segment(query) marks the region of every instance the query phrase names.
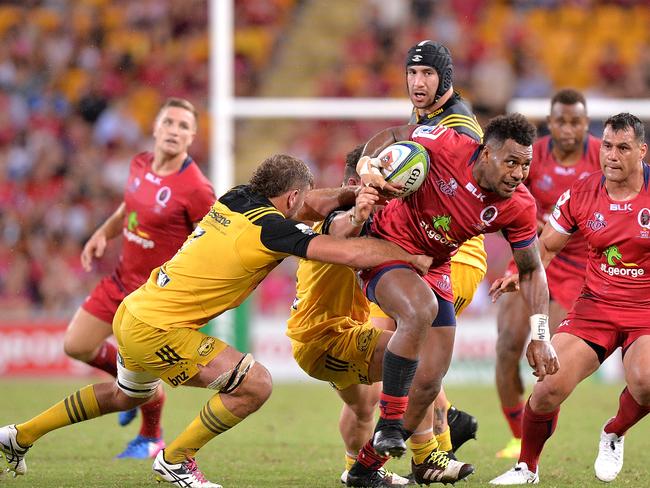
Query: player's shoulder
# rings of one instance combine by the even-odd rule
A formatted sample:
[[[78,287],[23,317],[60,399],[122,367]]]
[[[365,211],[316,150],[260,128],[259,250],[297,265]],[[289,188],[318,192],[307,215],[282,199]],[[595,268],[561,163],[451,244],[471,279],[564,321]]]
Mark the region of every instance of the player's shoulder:
[[[528,188],[524,184],[520,184],[516,189],[512,199],[513,204],[521,208],[530,207],[531,205],[534,209],[536,206],[536,201]]]
[[[546,135],[541,137],[537,138],[533,144],[533,148],[534,154],[538,155],[545,154],[550,152],[551,140],[551,135]]]
[[[466,102],[461,98],[459,94],[455,93],[448,104],[445,104],[443,111],[440,113],[438,123],[453,129],[457,132],[471,138],[476,141],[480,142],[483,137],[483,131],[475,116]]]
[[[153,160],[154,156],[152,152],[148,151],[142,151],[133,156],[131,163],[131,168],[136,168],[147,167]]]
[[[252,223],[258,225],[263,225],[286,220],[283,214],[273,205],[269,199],[258,194],[252,191],[249,185],[240,185],[233,188],[220,197],[218,202],[228,208],[231,212],[239,214]]]

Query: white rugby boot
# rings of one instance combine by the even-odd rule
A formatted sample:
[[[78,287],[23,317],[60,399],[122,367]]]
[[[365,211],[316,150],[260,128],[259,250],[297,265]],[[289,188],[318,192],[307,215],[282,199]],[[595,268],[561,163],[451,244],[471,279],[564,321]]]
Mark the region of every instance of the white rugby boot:
[[[537,472],[533,472],[529,470],[527,464],[523,462],[515,464],[515,467],[501,475],[491,480],[489,483],[493,485],[511,485],[534,484],[539,484],[539,477]]]
[[[161,450],[155,458],[152,468],[158,482],[167,482],[179,488],[222,488],[221,485],[208,481],[198,467],[194,459],[191,459],[181,463],[175,464],[168,463],[164,458],[164,450]]]
[[[599,452],[594,464],[595,474],[598,479],[604,482],[610,482],[615,479],[623,467],[624,455],[624,436],[619,436],[614,433],[606,433],[603,428],[600,435],[599,448]]]
[[[7,465],[6,471],[13,472],[14,477],[18,475],[24,475],[27,469],[24,458],[29,448],[29,447],[26,448],[19,445],[16,439],[17,435],[16,425],[8,425],[0,428],[0,452],[5,458]]]

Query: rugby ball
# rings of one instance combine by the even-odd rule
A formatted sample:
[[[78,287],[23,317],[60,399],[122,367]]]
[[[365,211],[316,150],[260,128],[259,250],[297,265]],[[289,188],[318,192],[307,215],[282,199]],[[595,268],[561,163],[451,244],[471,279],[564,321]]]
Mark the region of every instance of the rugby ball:
[[[385,180],[390,183],[397,183],[402,185],[402,191],[400,197],[408,196],[417,190],[425,180],[429,170],[430,164],[428,152],[421,144],[410,141],[401,141],[390,145],[383,150],[378,156],[381,166],[380,170]]]

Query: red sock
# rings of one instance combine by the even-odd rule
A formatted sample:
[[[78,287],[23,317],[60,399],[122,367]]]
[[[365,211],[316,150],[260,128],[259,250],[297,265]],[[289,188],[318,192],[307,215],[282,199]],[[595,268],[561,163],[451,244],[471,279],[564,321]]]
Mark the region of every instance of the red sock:
[[[107,341],[104,341],[101,346],[95,358],[87,363],[92,366],[108,373],[114,377],[117,377],[117,348],[111,343]]]
[[[157,395],[153,399],[142,405],[140,407],[142,414],[142,422],[139,434],[145,437],[158,439],[162,437],[161,421],[162,409],[166,399],[166,395],[163,388],[159,387]]]
[[[525,405],[523,402],[513,407],[506,407],[502,406],[502,411],[507,421],[514,438],[521,439],[522,435],[522,419],[524,411]]]
[[[622,437],[629,429],[650,412],[650,407],[639,405],[629,392],[627,386],[620,395],[618,412],[614,418],[608,422],[604,429],[605,433],[614,433]]]
[[[525,462],[530,471],[537,472],[539,458],[546,440],[550,438],[556,427],[559,414],[559,408],[552,412],[548,413],[536,413],[532,410],[528,401],[525,406],[522,424],[522,444],[519,462]]]
[[[368,441],[361,449],[357,457],[357,461],[363,466],[368,469],[376,471],[380,469],[387,461],[390,458],[379,455],[372,446],[371,441]]]
[[[403,417],[408,405],[408,396],[393,396],[382,392],[380,395],[379,406],[381,419],[390,420],[401,420]]]

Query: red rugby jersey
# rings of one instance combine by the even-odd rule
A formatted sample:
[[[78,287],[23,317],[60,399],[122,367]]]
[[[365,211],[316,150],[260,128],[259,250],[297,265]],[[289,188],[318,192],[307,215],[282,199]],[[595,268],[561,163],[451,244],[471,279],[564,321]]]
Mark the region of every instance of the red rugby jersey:
[[[644,163],[644,184],[639,194],[631,200],[620,202],[615,201],[610,198],[605,187],[605,177],[601,174],[595,173],[584,179],[576,182],[559,199],[549,221],[556,231],[569,235],[579,230],[584,234],[589,246],[585,285],[582,294],[610,303],[616,302],[622,306],[647,307],[650,303],[650,168]]]
[[[558,163],[552,153],[552,140],[550,136],[546,136],[537,140],[533,147],[533,160],[528,178],[525,184],[537,202],[537,219],[546,223],[560,195],[569,188],[577,180],[585,178],[594,172],[600,172],[599,156],[600,140],[589,134],[585,141],[582,156],[574,166],[563,166]],[[556,258],[562,260],[576,268],[579,272],[584,273],[587,261],[587,244],[580,232],[576,232],[563,250]]]
[[[428,150],[431,164],[427,178],[419,189],[408,197],[393,200],[375,216],[371,228],[371,233],[397,244],[409,252],[416,254],[426,254],[434,258],[433,267],[447,261],[464,241],[479,234],[501,231],[513,248],[523,248],[532,244],[536,237],[535,202],[525,186],[519,185],[511,198],[501,198],[497,194],[481,189],[472,174],[472,168],[480,149],[479,143],[443,126],[418,126],[410,139],[421,144]]]
[[[213,187],[194,161],[189,156],[178,172],[165,176],[157,176],[152,171],[153,153],[143,152],[133,158],[124,195],[126,215],[122,231],[122,250],[115,273],[128,294],[143,284],[148,278],[151,271],[171,258],[181,246],[193,229],[193,223],[199,221],[208,212],[215,200]]]

